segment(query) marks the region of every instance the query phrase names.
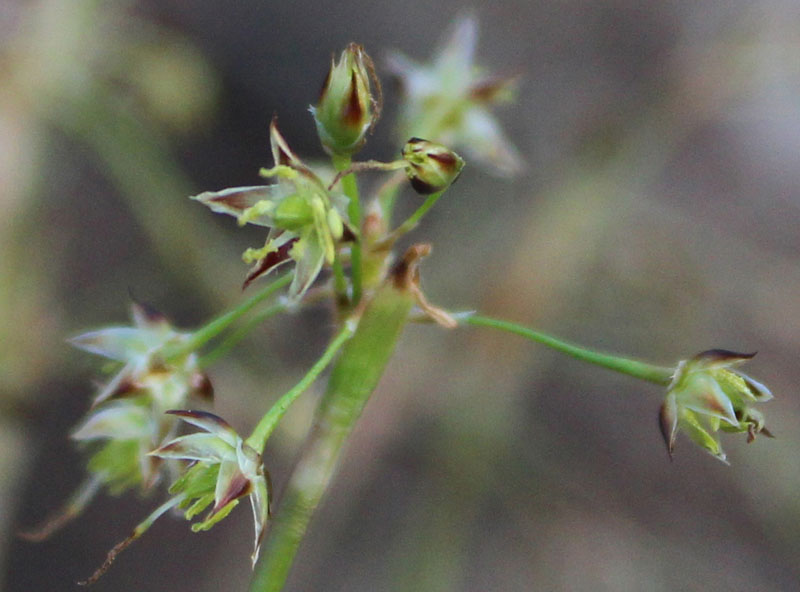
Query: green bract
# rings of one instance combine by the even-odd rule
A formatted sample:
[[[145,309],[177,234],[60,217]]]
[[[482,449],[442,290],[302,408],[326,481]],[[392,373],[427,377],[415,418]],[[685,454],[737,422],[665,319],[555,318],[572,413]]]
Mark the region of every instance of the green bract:
[[[316,278],[324,264],[333,264],[336,252],[336,245],[344,237],[346,224],[341,213],[347,200],[345,196],[329,191],[323,182],[289,148],[273,119],[270,129],[271,145],[275,166],[271,169],[262,169],[260,175],[277,180],[273,185],[238,187],[215,192],[206,192],[193,197],[216,212],[235,216],[240,225],[251,224],[269,227],[270,231],[264,246],[257,249],[247,249],[243,255],[244,261],[252,265],[244,283],[245,287],[254,280],[265,275],[285,263],[294,261],[296,266],[288,297],[291,302],[298,302]]]
[[[660,413],[660,423],[670,456],[673,451],[677,432],[682,428],[695,443],[723,462],[728,462],[717,437],[711,434],[719,430],[730,432],[746,432],[750,443],[758,432],[770,437],[770,433],[764,426],[763,416],[749,406],[753,403],[767,401],[773,396],[767,387],[738,371],[731,369],[756,355],[744,354],[716,349],[702,352],[691,359],[679,362]]]

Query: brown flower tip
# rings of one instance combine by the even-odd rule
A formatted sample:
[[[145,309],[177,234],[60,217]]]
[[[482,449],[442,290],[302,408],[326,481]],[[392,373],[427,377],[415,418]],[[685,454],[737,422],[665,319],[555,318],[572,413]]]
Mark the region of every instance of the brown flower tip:
[[[292,246],[299,240],[295,238],[288,241],[258,261],[249,271],[243,283],[242,290],[246,289],[253,281],[267,274],[281,265],[291,260],[290,253]]]
[[[430,254],[432,249],[431,244],[421,243],[410,246],[407,250],[402,259],[398,261],[390,271],[390,276],[396,288],[400,290],[410,290],[419,283],[419,264],[422,259]]]
[[[214,394],[214,390],[213,385],[208,375],[203,372],[196,372],[191,378],[191,386],[193,394],[204,400],[213,400]]]

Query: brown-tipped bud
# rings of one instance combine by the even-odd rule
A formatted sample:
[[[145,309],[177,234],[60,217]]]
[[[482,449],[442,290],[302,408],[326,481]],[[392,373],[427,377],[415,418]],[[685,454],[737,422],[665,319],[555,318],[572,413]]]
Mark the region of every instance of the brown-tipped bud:
[[[351,155],[362,147],[367,133],[378,118],[380,108],[379,101],[374,98],[371,89],[371,80],[375,86],[376,93],[380,98],[380,89],[371,59],[360,45],[351,43],[342,53],[338,63],[332,61],[330,70],[324,84],[316,107],[311,107],[321,142],[327,151],[334,154]]]
[[[402,151],[403,158],[408,164],[407,173],[411,184],[416,192],[425,195],[443,191],[457,179],[464,165],[464,160],[452,150],[442,145],[418,138],[411,138],[405,145]]]

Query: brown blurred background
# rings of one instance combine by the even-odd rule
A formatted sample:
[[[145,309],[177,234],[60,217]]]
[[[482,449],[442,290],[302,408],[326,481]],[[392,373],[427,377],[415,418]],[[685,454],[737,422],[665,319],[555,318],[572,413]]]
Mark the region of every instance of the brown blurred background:
[[[525,176],[508,183],[471,165],[416,233],[436,247],[423,269],[425,291],[436,304],[513,319],[595,347],[670,365],[710,346],[760,353],[745,370],[770,385],[777,397],[762,409],[777,440],[724,437],[730,468],[680,438],[675,461],[669,462],[656,424],[661,389],[576,362],[519,339],[480,331],[411,326],[353,437],[341,470],[299,553],[287,590],[561,591],[800,590],[800,409],[794,386],[800,379],[800,6],[797,2],[588,1],[530,2],[518,0],[480,9],[479,63],[500,72],[524,74],[518,102],[498,114],[529,165]],[[86,410],[99,360],[69,348],[63,339],[87,328],[127,322],[129,292],[163,310],[181,327],[191,328],[241,299],[241,251],[262,238],[186,200],[200,190],[257,183],[257,168],[270,164],[267,126],[275,112],[292,147],[308,158],[322,157],[307,106],[315,100],[332,52],[358,40],[379,63],[391,48],[425,61],[454,18],[470,8],[460,2],[280,2],[3,0],[0,9],[0,502],[2,589],[7,592],[71,590],[157,501],[101,496],[82,517],[45,543],[31,546],[13,535],[58,507],[82,480],[83,460],[66,436]],[[124,591],[245,590],[252,531],[250,510],[240,509],[208,533],[192,534],[182,520],[165,519],[125,553],[94,589]],[[210,371],[217,390],[217,410],[242,432],[313,363],[332,327],[327,310],[311,310],[269,322]],[[270,442],[265,460],[280,496],[322,385],[301,400]],[[361,158],[393,159],[400,145],[391,133],[395,90],[386,78],[387,112]],[[419,198],[404,193],[403,208],[413,208]]]

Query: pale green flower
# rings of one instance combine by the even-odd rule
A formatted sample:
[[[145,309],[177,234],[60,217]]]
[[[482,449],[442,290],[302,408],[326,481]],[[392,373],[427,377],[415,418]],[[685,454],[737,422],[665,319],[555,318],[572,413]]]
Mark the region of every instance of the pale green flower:
[[[193,197],[215,212],[235,216],[240,225],[252,224],[271,228],[265,245],[258,249],[249,249],[242,255],[245,262],[253,264],[244,282],[245,286],[291,260],[296,263],[293,280],[289,290],[289,301],[297,302],[309,288],[324,265],[333,263],[337,244],[346,234],[346,223],[339,211],[344,211],[347,197],[328,190],[324,183],[290,150],[273,119],[270,129],[271,144],[275,167],[260,172],[262,176],[277,179],[275,184],[260,186],[237,187],[215,192],[206,192]]]
[[[677,433],[681,428],[698,445],[723,462],[727,461],[718,439],[713,433],[720,430],[730,432],[746,432],[748,442],[752,442],[758,432],[772,438],[771,434],[764,426],[764,419],[760,412],[751,408],[752,403],[768,401],[773,396],[767,387],[733,368],[752,358],[756,354],[743,354],[717,349],[702,352],[689,360],[682,361],[678,364],[660,413],[660,426],[671,457]]]
[[[133,326],[123,326],[109,327],[85,333],[69,339],[70,344],[83,350],[122,363],[122,367],[111,380],[101,387],[93,402],[94,407],[112,398],[138,391],[147,390],[157,405],[161,407],[159,414],[168,409],[184,406],[191,393],[210,394],[210,385],[206,377],[199,369],[196,354],[189,353],[167,360],[164,354],[169,347],[178,346],[189,338],[191,334],[176,331],[162,314],[145,305],[135,302],[132,306]]]
[[[477,22],[472,17],[464,17],[456,22],[449,37],[438,50],[429,64],[420,64],[399,53],[390,55],[388,67],[400,80],[405,97],[401,105],[399,131],[402,138],[419,137],[444,144],[465,153],[470,162],[475,161],[486,165],[497,174],[509,176],[521,171],[523,163],[516,149],[506,137],[489,108],[512,97],[516,81],[514,77],[499,77],[488,75],[473,63],[477,36]]]
[[[167,349],[181,345],[191,334],[175,331],[161,313],[135,302],[132,307],[134,326],[110,327],[82,334],[68,340],[76,347],[121,363],[122,367],[99,391],[87,416],[71,435],[74,440],[90,443],[95,449],[89,461],[88,470],[116,494],[136,485],[148,490],[158,479],[162,463],[146,454],[175,435],[176,422],[164,412],[177,406],[186,406],[191,395],[211,396],[211,386],[207,376],[199,369],[196,353],[187,353],[168,358]]]
[[[175,463],[167,463],[147,453],[175,436],[178,422],[164,412],[176,406],[186,406],[191,395],[210,397],[213,390],[207,376],[200,370],[195,353],[170,355],[169,351],[180,347],[191,335],[173,329],[163,315],[142,304],[134,303],[132,307],[133,326],[109,327],[81,334],[68,341],[76,347],[112,360],[121,367],[108,382],[101,386],[87,415],[73,431],[70,437],[89,450],[88,476],[60,511],[38,526],[22,534],[30,540],[43,540],[80,514],[104,486],[112,494],[119,494],[138,486],[142,492],[149,492],[165,472],[175,472]]]
[[[255,542],[252,557],[253,565],[257,559],[269,514],[269,492],[268,476],[263,467],[260,454],[246,443],[227,422],[213,414],[201,411],[170,411],[168,412],[205,431],[176,438],[150,453],[153,457],[191,461],[184,473],[170,488],[170,493],[178,500],[177,507],[183,509],[187,519],[191,519],[210,506],[211,510],[203,520],[191,526],[193,531],[207,530],[226,516],[237,504],[242,497],[249,497],[253,511],[255,527]]]

